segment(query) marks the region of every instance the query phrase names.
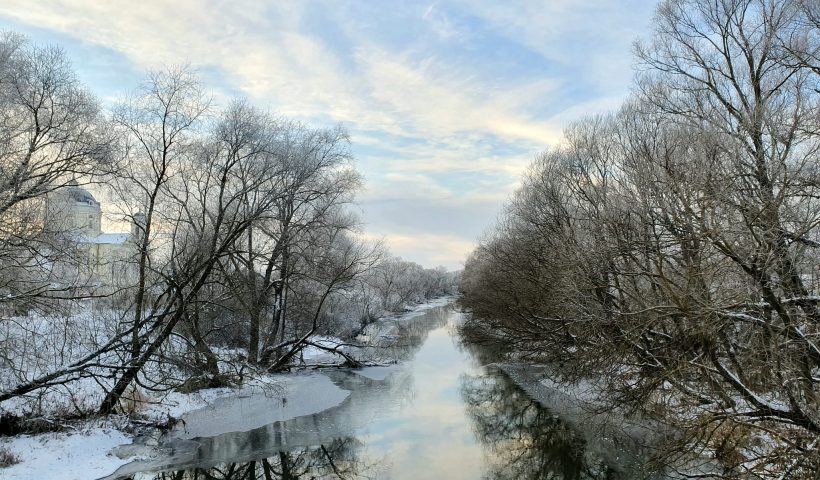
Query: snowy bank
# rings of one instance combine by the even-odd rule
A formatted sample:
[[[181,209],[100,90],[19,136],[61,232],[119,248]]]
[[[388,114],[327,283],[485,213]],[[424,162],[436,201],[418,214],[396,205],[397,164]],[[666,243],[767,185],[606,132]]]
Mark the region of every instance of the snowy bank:
[[[126,434],[118,430],[95,427],[81,432],[66,432],[19,436],[0,440],[0,446],[5,447],[22,461],[7,468],[0,469],[0,478],[27,480],[38,479],[61,480],[83,480],[99,478],[111,472],[133,459],[121,459],[109,453],[113,449],[119,445],[130,442],[131,438]]]
[[[240,388],[222,388],[204,389],[191,393],[169,392],[161,397],[149,398],[150,403],[141,406],[135,417],[151,422],[164,422],[172,418],[181,419],[167,437],[186,440],[202,437],[213,437],[227,433],[249,431],[272,423],[319,413],[339,405],[350,395],[350,391],[340,387],[326,375],[318,372],[298,371],[253,378]],[[134,427],[124,422],[115,423],[125,418],[113,416],[86,422],[73,431],[17,436],[0,440],[0,444],[20,460],[18,464],[0,470],[0,479],[27,479],[82,480],[104,477],[135,460],[147,459],[161,455],[157,448],[159,431],[153,430],[134,441],[134,436],[121,430]],[[443,297],[414,307],[404,312],[384,319],[391,322],[409,320],[429,310],[452,302],[452,297]],[[396,365],[380,367],[367,367],[355,371],[359,376],[373,380],[382,380],[400,368]],[[307,349],[304,356],[305,360],[329,360],[333,355],[319,349]],[[337,345],[342,341],[333,337],[314,337],[315,342],[325,346]]]
[[[203,390],[189,394],[173,393],[166,397],[163,404],[151,405],[141,412],[145,418],[162,419],[170,416],[181,419],[169,436],[184,439],[213,436],[229,432],[246,431],[275,422],[320,412],[340,404],[351,393],[338,387],[325,375],[318,373],[296,373],[276,375],[254,380],[241,389],[220,388]],[[141,440],[134,445],[132,436],[114,428],[105,428],[90,425],[105,423],[105,420],[91,420],[82,431],[73,431],[19,436],[0,439],[0,445],[19,459],[20,463],[0,470],[0,478],[17,479],[84,480],[105,477],[123,465],[142,458],[157,456],[156,439]]]
[[[638,453],[644,446],[654,444],[659,435],[663,435],[666,428],[651,420],[635,415],[626,415],[617,409],[607,408],[601,398],[599,391],[593,383],[586,381],[570,384],[554,381],[548,367],[525,364],[502,363],[496,365],[516,384],[535,400],[564,422],[583,434],[591,449],[612,463],[633,462],[638,463]],[[635,452],[632,458],[611,458],[611,452],[624,451],[624,446]]]

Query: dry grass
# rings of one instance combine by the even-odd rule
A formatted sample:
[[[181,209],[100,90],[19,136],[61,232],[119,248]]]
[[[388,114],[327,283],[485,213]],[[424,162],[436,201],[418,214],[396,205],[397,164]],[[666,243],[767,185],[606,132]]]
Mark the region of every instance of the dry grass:
[[[4,447],[0,447],[0,468],[4,468],[19,463],[20,459],[8,449]]]

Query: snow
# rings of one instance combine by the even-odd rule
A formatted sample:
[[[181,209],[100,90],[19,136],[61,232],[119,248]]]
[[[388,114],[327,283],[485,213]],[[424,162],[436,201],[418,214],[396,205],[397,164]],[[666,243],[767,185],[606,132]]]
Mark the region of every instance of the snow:
[[[820,296],[814,295],[806,295],[808,296],[803,296],[788,298],[782,301],[784,303],[808,302],[820,302]]]
[[[404,320],[413,318],[420,315],[433,308],[444,306],[454,301],[454,297],[449,295],[436,298],[407,308],[406,312],[399,314],[397,319]]]
[[[150,399],[153,403],[143,406],[138,413],[142,418],[154,421],[166,421],[169,416],[183,419],[172,433],[175,437],[185,439],[214,436],[230,432],[247,431],[276,422],[318,413],[341,404],[351,393],[342,389],[323,373],[303,373],[272,375],[250,380],[244,387],[207,389],[188,394],[170,392],[163,396]],[[133,445],[130,436],[114,428],[106,428],[113,423],[104,419],[88,421],[79,431],[17,436],[0,440],[0,447],[8,448],[21,462],[11,467],[0,469],[0,479],[41,479],[60,480],[100,478],[135,460],[134,453],[144,456],[152,455],[152,448],[146,445]],[[56,363],[57,354],[47,334],[58,332],[67,320],[80,326],[85,339],[71,356],[78,356],[101,340],[94,336],[108,329],[112,314],[107,312],[99,317],[86,313],[58,322],[46,317],[28,318],[26,322],[6,322],[11,326],[26,325],[21,334],[37,333],[36,338],[42,339],[37,349],[43,354],[36,364],[26,366],[30,376]],[[43,403],[59,407],[66,402],[80,401],[84,407],[98,405],[102,388],[89,379],[72,382],[69,393],[53,388],[43,397],[3,403],[0,411],[22,414],[32,411],[32,403]],[[450,303],[453,297],[444,297],[417,306],[392,318],[393,321],[413,318],[432,308]],[[383,367],[367,367],[354,371],[359,375],[374,380],[383,380],[402,367],[391,365]],[[304,358],[314,361],[336,355],[309,346],[303,353]],[[312,342],[332,347],[342,342],[339,338],[327,336],[311,337]],[[0,383],[11,383],[15,379],[7,378]]]
[[[0,332],[5,354],[0,371],[0,390],[7,391],[18,385],[64,367],[94,351],[114,334],[120,315],[117,311],[102,309],[93,309],[87,304],[79,306],[79,311],[45,316],[37,314],[26,316],[11,317],[0,323]],[[39,391],[26,396],[13,398],[0,404],[0,414],[58,416],[62,413],[80,410],[92,410],[99,405],[105,394],[105,388],[92,378],[81,378],[68,383]],[[103,363],[116,361],[112,356],[103,356],[99,361]],[[104,378],[97,378],[104,383],[109,380]]]
[[[333,363],[337,362],[342,358],[338,355],[333,353],[311,345],[308,345],[301,350],[299,358],[307,363]],[[334,348],[345,342],[338,337],[328,336],[317,336],[310,337],[309,341],[328,348]]]
[[[0,446],[7,448],[23,461],[17,464],[0,470],[0,478],[11,480],[15,479],[84,480],[102,477],[133,459],[121,459],[109,454],[114,447],[131,441],[130,437],[115,429],[91,428],[83,432],[57,433],[19,436],[0,441]]]
[[[150,405],[140,412],[143,416],[157,420],[166,420],[168,415],[183,418],[171,435],[185,439],[214,436],[224,433],[250,430],[275,422],[317,413],[342,403],[350,393],[334,384],[327,376],[317,373],[305,374],[284,374],[255,379],[241,389],[220,388],[204,390],[190,394],[172,393],[163,399],[163,404]],[[150,454],[151,448],[129,449],[131,437],[113,428],[88,427],[81,431],[18,436],[0,441],[0,447],[8,448],[21,462],[8,468],[0,469],[0,479],[14,479],[83,480],[104,477],[135,458],[127,452],[143,452],[144,457]],[[122,459],[115,456],[115,452],[125,453]]]
[[[220,388],[204,389],[191,393],[185,394],[177,392],[171,392],[160,399],[155,399],[156,403],[152,403],[140,411],[140,414],[152,420],[161,421],[171,417],[178,418],[190,411],[207,407],[219,398],[233,395],[237,392],[235,388]]]
[[[785,403],[775,400],[770,400],[759,395],[746,386],[741,379],[721,362],[717,362],[716,365],[723,374],[730,379],[730,383],[733,383],[736,389],[744,393],[753,401],[752,409],[756,409],[760,407],[764,407],[773,411],[784,412],[788,412],[789,408]]]
[[[126,243],[130,237],[130,233],[101,233],[101,234],[94,236],[83,235],[78,237],[78,241],[84,244],[121,245]]]
[[[103,233],[97,236],[87,239],[88,243],[103,244],[124,244],[129,239],[130,235],[129,233]]]
[[[723,316],[729,318],[733,318],[747,322],[759,324],[766,325],[766,322],[761,319],[745,313],[739,312],[723,311],[718,313]]]

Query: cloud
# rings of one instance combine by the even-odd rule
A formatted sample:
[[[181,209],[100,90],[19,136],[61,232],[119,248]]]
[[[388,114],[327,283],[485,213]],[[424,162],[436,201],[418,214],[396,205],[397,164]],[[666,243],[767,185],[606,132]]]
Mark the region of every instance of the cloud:
[[[357,50],[356,59],[361,69],[364,81],[369,87],[371,100],[385,111],[391,114],[395,123],[402,130],[392,130],[391,133],[407,133],[422,134],[428,139],[444,139],[467,132],[475,132],[509,140],[522,140],[534,145],[549,143],[560,137],[560,128],[526,114],[517,107],[535,98],[549,93],[543,82],[523,88],[515,95],[516,101],[509,101],[510,94],[488,94],[487,88],[478,81],[450,68],[432,57],[416,60],[408,56],[399,56],[373,46]]]
[[[160,2],[148,0],[140,3],[60,1],[31,3],[27,1],[11,0],[0,7],[0,14],[80,38],[84,41],[105,46],[119,51],[141,67],[150,68],[189,61],[196,66],[213,67],[224,73],[227,80],[250,97],[270,101],[281,113],[308,118],[326,116],[335,121],[381,127],[392,133],[406,132],[441,137],[467,131],[477,131],[505,138],[517,138],[541,143],[553,140],[559,132],[552,126],[506,107],[503,94],[497,102],[488,96],[477,79],[461,78],[457,69],[448,68],[432,57],[415,60],[409,55],[385,50],[363,38],[356,38],[355,69],[348,68],[337,53],[319,38],[297,29],[304,12],[287,4],[275,4],[270,12],[259,7],[262,2]],[[536,86],[516,90],[519,102],[527,102],[527,89],[533,95],[544,95],[543,81]]]
[[[444,193],[440,196],[429,194],[427,188],[417,189],[399,185],[388,185],[383,188],[397,192],[368,191],[360,200],[360,207],[366,222],[364,228],[369,239],[382,239],[395,255],[430,266],[442,264],[452,269],[460,268],[467,255],[474,247],[477,241],[496,220],[503,204],[509,194],[499,192],[497,188],[458,195]]]
[[[455,25],[449,16],[439,7],[435,4],[431,4],[424,12],[422,18],[427,21],[435,33],[441,38],[447,40],[455,39],[463,42],[467,36],[464,30]]]
[[[118,54],[134,71],[188,62],[201,70],[205,83],[221,98],[240,94],[276,112],[322,126],[341,122],[351,131],[354,151],[369,185],[362,196],[365,221],[409,259],[457,265],[479,231],[488,226],[531,159],[548,145],[558,143],[565,123],[601,108],[617,105],[629,82],[629,43],[649,19],[651,0],[626,0],[626,5],[606,0],[497,3],[488,1],[410,2],[388,5],[379,2],[325,1],[286,2],[194,0],[143,0],[139,2],[80,0],[6,0],[0,4],[0,18],[72,40],[74,63],[91,63],[101,49]],[[407,218],[400,226],[392,219]]]
[[[609,0],[553,0],[546,2],[539,0],[522,0],[515,2],[501,2],[456,0],[457,4],[485,22],[490,28],[553,61],[568,65],[591,74],[587,80],[597,81],[604,85],[615,82],[615,89],[622,90],[630,78],[631,46],[636,38],[646,31],[657,4],[656,0],[624,0],[617,2]]]
[[[443,265],[451,270],[463,269],[463,263],[467,256],[476,247],[476,242],[452,235],[420,234],[406,235],[394,233],[381,234],[369,233],[362,238],[372,241],[382,241],[390,250],[393,255],[421,263],[428,267]]]

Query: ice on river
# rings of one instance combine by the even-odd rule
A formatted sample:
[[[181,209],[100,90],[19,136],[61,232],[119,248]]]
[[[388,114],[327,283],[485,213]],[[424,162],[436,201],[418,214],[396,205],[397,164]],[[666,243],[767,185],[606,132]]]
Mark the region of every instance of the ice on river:
[[[370,379],[379,381],[384,380],[393,373],[404,368],[400,365],[396,364],[395,365],[381,366],[374,366],[364,367],[353,371],[354,373]]]
[[[183,422],[174,435],[181,438],[190,439],[200,437],[210,437],[231,432],[249,431],[272,423],[322,411],[340,404],[351,393],[334,384],[327,376],[319,373],[280,376],[274,384],[267,386],[255,386],[241,389],[236,396],[218,398],[207,407],[186,413],[182,418]]]

